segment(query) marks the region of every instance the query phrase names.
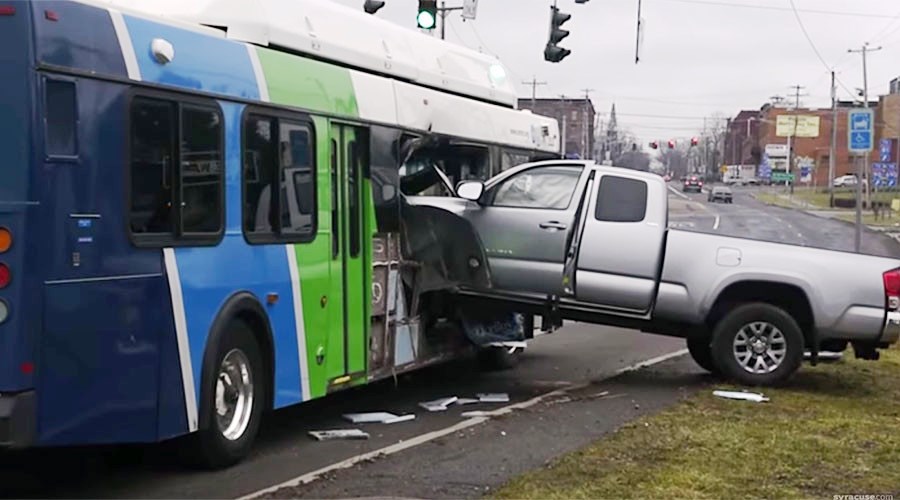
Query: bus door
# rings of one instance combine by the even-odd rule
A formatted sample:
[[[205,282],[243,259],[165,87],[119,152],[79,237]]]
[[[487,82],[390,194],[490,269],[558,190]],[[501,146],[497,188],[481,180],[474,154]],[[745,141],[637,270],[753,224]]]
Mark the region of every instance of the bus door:
[[[332,386],[345,384],[365,375],[368,338],[368,300],[371,280],[369,267],[368,242],[365,229],[367,218],[362,173],[368,147],[368,135],[364,128],[334,123],[331,130],[332,259],[331,264],[332,290],[331,297],[340,303],[332,304],[330,336],[328,344],[330,352],[328,370]]]

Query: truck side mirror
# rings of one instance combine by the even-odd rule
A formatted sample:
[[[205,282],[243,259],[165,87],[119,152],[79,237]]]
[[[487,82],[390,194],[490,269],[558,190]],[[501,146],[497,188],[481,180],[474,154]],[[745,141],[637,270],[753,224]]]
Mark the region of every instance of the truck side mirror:
[[[481,198],[484,192],[484,184],[479,181],[464,181],[459,183],[456,190],[459,197],[472,201],[478,202]]]

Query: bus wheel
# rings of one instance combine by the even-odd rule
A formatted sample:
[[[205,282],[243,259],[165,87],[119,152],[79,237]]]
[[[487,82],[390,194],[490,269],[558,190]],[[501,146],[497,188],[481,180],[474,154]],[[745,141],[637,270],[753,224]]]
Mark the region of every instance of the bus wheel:
[[[238,462],[249,453],[259,429],[265,402],[265,373],[259,346],[248,326],[240,321],[234,321],[221,338],[215,352],[213,375],[202,392],[203,396],[201,415],[204,420],[199,423],[196,446],[198,465],[207,468],[223,468]]]
[[[520,347],[500,347],[493,346],[478,349],[478,361],[481,368],[487,371],[499,371],[512,369],[517,365],[523,351]]]

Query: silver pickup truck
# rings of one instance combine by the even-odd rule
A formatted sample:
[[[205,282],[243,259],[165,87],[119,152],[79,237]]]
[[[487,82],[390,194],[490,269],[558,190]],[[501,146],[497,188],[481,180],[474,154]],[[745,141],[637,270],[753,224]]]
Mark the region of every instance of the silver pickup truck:
[[[519,165],[485,182],[466,181],[449,190],[457,196],[410,196],[407,203],[444,209],[468,220],[481,240],[489,265],[490,287],[465,287],[457,293],[462,300],[474,300],[478,307],[504,307],[539,316],[556,325],[567,319],[635,328],[647,332],[686,338],[689,352],[701,367],[747,385],[770,385],[784,381],[800,367],[806,350],[815,362],[819,350],[842,351],[851,343],[858,358],[878,359],[878,350],[897,342],[900,330],[900,262],[894,259],[669,229],[667,185],[661,177],[642,172],[599,165],[593,162],[553,160]]]

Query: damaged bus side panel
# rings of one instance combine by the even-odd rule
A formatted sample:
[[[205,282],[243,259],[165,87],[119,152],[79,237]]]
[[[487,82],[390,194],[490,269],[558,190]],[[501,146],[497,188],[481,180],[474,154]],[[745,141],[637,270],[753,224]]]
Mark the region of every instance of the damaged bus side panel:
[[[375,216],[372,255],[371,331],[369,346],[369,378],[379,378],[455,357],[463,351],[496,343],[524,340],[525,330],[521,315],[505,310],[480,310],[475,305],[461,306],[448,299],[459,287],[481,289],[491,288],[491,272],[483,244],[472,223],[452,212],[438,207],[414,205],[408,199],[424,193],[452,196],[452,182],[444,172],[448,161],[457,161],[467,155],[456,155],[452,145],[432,137],[416,138],[391,129],[374,127],[371,133],[370,173]],[[474,162],[450,172],[460,180],[483,177],[488,171]]]

